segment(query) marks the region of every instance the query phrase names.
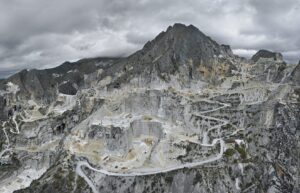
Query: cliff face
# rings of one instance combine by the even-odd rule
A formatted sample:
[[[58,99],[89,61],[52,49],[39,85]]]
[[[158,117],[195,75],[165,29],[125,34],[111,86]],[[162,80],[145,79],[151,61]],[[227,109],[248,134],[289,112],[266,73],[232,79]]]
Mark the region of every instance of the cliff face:
[[[254,55],[250,61],[234,56],[229,46],[220,45],[193,26],[175,24],[146,44],[143,49],[126,58],[117,59],[109,58],[84,59],[74,63],[67,62],[54,69],[23,71],[0,82],[0,192],[21,192],[25,193],[54,192],[157,192],[184,193],[211,192],[299,192],[299,135],[300,130],[299,65],[285,64],[280,54],[264,50]]]
[[[291,81],[298,86],[300,85],[300,60],[297,66],[296,66],[291,74]]]
[[[18,86],[19,89],[18,96],[25,100],[32,98],[35,100],[46,103],[52,102],[57,96],[57,87],[60,92],[66,94],[76,94],[78,88],[84,86],[84,75],[90,74],[96,71],[100,68],[106,68],[118,58],[94,58],[92,59],[84,59],[74,63],[66,62],[58,67],[50,69],[42,70],[24,70],[12,76],[5,80],[3,84],[10,82]],[[63,85],[68,84],[68,89]]]
[[[127,58],[118,62],[111,68],[104,72],[102,78],[106,76],[110,76],[114,79],[109,87],[114,87],[115,84],[125,84],[135,78],[143,79],[144,82],[149,83],[154,79],[161,79],[167,82],[170,82],[172,78],[176,78],[178,83],[185,87],[189,87],[192,81],[199,81],[199,80],[212,83],[220,82],[223,77],[231,75],[231,70],[235,68],[234,61],[235,56],[233,55],[229,46],[225,45],[220,45],[204,34],[195,27],[191,25],[189,26],[185,26],[181,24],[175,24],[174,26],[170,26],[165,32],[161,32],[155,39],[146,43],[142,50],[138,51]],[[113,76],[117,73],[119,76]]]
[[[251,61],[252,59],[255,63],[256,62],[260,59],[265,58],[269,58],[274,60],[281,61],[283,60],[283,57],[281,53],[272,52],[267,50],[259,50],[257,53],[252,56]]]
[[[209,70],[213,70],[214,65],[219,61],[219,58],[225,58],[229,60],[233,55],[229,47],[221,46],[203,33],[193,26],[185,26],[181,24],[175,24],[174,26],[170,27],[164,32],[158,35],[154,40],[147,43],[142,50],[130,58],[135,62],[136,60],[142,65],[152,65],[158,71],[160,75],[164,74],[169,75],[178,72],[183,74],[188,73],[189,79],[203,79],[208,77],[201,76],[201,73],[205,73],[200,68],[206,68]]]

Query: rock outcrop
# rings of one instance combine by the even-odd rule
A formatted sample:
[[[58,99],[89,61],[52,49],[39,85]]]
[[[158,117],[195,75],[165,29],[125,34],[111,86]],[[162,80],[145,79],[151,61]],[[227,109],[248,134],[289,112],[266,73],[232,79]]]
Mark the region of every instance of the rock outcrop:
[[[283,59],[283,57],[281,53],[272,52],[267,50],[259,50],[257,53],[252,56],[251,61],[252,59],[255,63],[256,62],[260,59],[272,59],[278,61],[282,61]]]
[[[229,46],[224,45],[220,45],[209,37],[205,35],[193,25],[187,26],[180,24],[175,24],[174,26],[170,26],[165,32],[161,32],[155,39],[146,43],[142,50],[138,51],[126,59],[119,62],[103,74],[103,76],[112,76],[112,74],[117,72],[121,75],[111,84],[111,87],[128,81],[137,76],[141,76],[148,81],[152,78],[158,77],[166,81],[170,81],[172,76],[178,76],[180,73],[179,81],[187,87],[191,80],[200,80],[212,82],[219,81],[222,77],[230,75],[231,71],[236,67],[232,64],[233,56],[232,52]]]
[[[254,63],[252,69],[253,73],[255,73],[259,79],[263,81],[274,82],[278,83],[284,81],[286,75],[286,71],[287,65],[285,61],[283,61],[282,53],[278,53],[265,50],[260,50],[255,54],[253,55],[251,59]]]
[[[297,66],[296,66],[291,74],[291,79],[295,84],[299,86],[300,84],[300,60]]]
[[[19,96],[25,99],[33,98],[44,102],[49,103],[53,101],[57,95],[56,91],[59,86],[59,92],[65,93],[69,93],[73,94],[76,92],[74,86],[79,87],[84,86],[84,75],[93,73],[99,69],[104,69],[108,67],[113,61],[118,60],[118,58],[93,58],[91,59],[84,59],[74,63],[66,62],[58,67],[50,69],[42,70],[24,70],[10,77],[6,80],[4,84],[10,82],[19,86],[20,91]]]

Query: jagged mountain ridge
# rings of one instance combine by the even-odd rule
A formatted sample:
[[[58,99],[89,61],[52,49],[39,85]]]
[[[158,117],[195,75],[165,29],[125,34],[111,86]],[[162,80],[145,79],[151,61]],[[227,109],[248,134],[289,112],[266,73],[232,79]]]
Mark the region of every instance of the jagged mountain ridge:
[[[66,80],[70,81],[78,86],[82,84],[83,74],[89,74],[100,68],[106,69],[100,79],[106,76],[110,76],[116,73],[120,73],[130,68],[134,71],[125,73],[124,77],[119,78],[121,82],[138,74],[148,71],[147,73],[158,71],[157,75],[168,80],[168,76],[175,73],[180,68],[184,68],[182,74],[188,72],[188,79],[194,79],[211,80],[210,73],[204,74],[205,72],[210,71],[215,64],[220,65],[217,58],[222,57],[230,67],[225,73],[229,74],[231,70],[235,67],[230,60],[236,58],[228,45],[220,45],[209,37],[204,34],[198,29],[192,25],[188,26],[181,24],[175,24],[171,26],[165,32],[161,32],[155,39],[146,43],[142,50],[138,51],[125,59],[117,58],[95,58],[81,60],[74,63],[66,62],[56,68],[43,70],[24,70],[3,81],[0,88],[4,89],[6,83],[10,81],[21,85],[21,90],[28,94],[32,90],[33,94],[40,98],[53,94],[53,89],[48,92],[46,90],[59,84]],[[250,59],[257,63],[259,58],[273,58],[276,60],[282,60],[282,55],[279,53],[275,53],[265,50],[260,50]],[[38,84],[32,86],[34,88],[25,88],[30,86],[29,80]],[[67,73],[73,71],[78,71],[78,73],[72,74]],[[103,65],[95,66],[101,62],[103,62]],[[63,77],[53,77],[53,74]],[[117,79],[115,84],[120,84]],[[109,64],[105,64],[108,60]]]
[[[50,89],[66,80],[79,86],[82,82],[84,74],[89,74],[100,68],[106,69],[101,78],[105,76],[112,76],[116,73],[120,73],[127,69],[133,68],[133,72],[125,73],[124,77],[119,77],[120,80],[116,80],[116,84],[137,74],[143,73],[152,73],[156,70],[158,76],[166,78],[183,67],[181,74],[188,72],[187,78],[203,79],[204,70],[198,69],[203,66],[209,69],[213,66],[219,56],[230,57],[234,56],[229,46],[224,45],[220,45],[205,35],[194,26],[185,26],[181,24],[175,24],[174,26],[170,26],[166,31],[161,33],[152,41],[147,43],[142,50],[138,51],[127,58],[122,59],[108,58],[98,58],[79,61],[75,63],[66,62],[60,66],[52,69],[40,70],[24,70],[11,77],[4,81],[4,84],[10,81],[16,84],[20,85],[21,92],[24,91],[23,95],[29,97],[31,90],[36,99],[47,98],[55,93],[55,89]],[[96,63],[108,61],[112,64],[106,66],[95,66]],[[35,82],[35,84],[31,85],[30,81]],[[71,71],[79,71],[72,73],[67,73]]]
[[[1,191],[34,192],[180,192],[298,192],[296,177],[299,170],[297,164],[299,152],[299,103],[299,65],[287,65],[278,54],[263,50],[254,55],[252,60],[246,60],[233,55],[229,46],[220,45],[194,27],[180,24],[175,24],[149,42],[139,51],[126,58],[117,59],[107,58],[99,58],[82,60],[75,63],[65,63],[55,69],[23,71],[3,81],[1,86],[0,105],[1,114],[0,155],[0,177]]]
[[[90,59],[84,59],[74,63],[66,62],[59,66],[51,69],[39,70],[24,70],[8,78],[5,82],[12,82],[19,85],[22,93],[22,95],[27,95],[28,98],[30,95],[34,95],[35,98],[39,99],[43,99],[55,94],[55,87],[65,81],[68,81],[75,84],[79,87],[83,85],[84,74],[89,74],[95,71],[100,67],[105,69],[109,66],[111,62],[119,58],[94,58]]]
[[[202,75],[202,78],[197,71],[204,73],[199,67],[203,66],[208,69],[212,68],[213,63],[216,63],[217,58],[221,56],[225,58],[234,57],[230,47],[225,45],[220,45],[204,34],[195,27],[191,25],[189,26],[185,26],[181,24],[175,24],[174,26],[170,26],[166,31],[159,34],[154,40],[149,42],[139,51],[124,59],[104,58],[98,58],[85,60],[74,63],[66,62],[60,66],[52,69],[40,70],[24,70],[12,76],[5,81],[6,84],[9,81],[21,85],[21,90],[31,91],[28,90],[33,90],[34,95],[40,91],[43,92],[51,87],[55,87],[56,84],[64,81],[62,80],[69,80],[76,84],[80,84],[83,78],[83,74],[89,74],[100,68],[106,69],[102,76],[110,76],[115,73],[119,73],[127,69],[133,68],[133,72],[125,73],[125,77],[120,77],[120,82],[137,74],[142,73],[148,70],[148,74],[158,70],[158,76],[168,76],[175,73],[180,68],[184,67],[183,71],[188,71],[189,78],[200,79],[204,79]],[[102,61],[108,61],[112,63],[108,67],[98,66],[94,65]],[[36,88],[24,88],[30,85],[29,81],[37,82]],[[68,75],[67,71],[78,70],[78,74]],[[55,74],[68,77],[64,78],[53,77],[51,77]],[[44,97],[54,92],[52,90],[47,93],[43,93]],[[40,94],[36,94],[41,98]]]
[[[230,67],[233,67],[228,58],[234,57],[229,46],[224,45],[220,45],[204,34],[195,27],[191,25],[187,26],[180,24],[176,24],[173,26],[168,28],[165,32],[161,32],[155,39],[146,43],[142,50],[138,51],[116,65],[107,72],[109,73],[118,72],[129,69],[132,70],[119,78],[118,82],[125,82],[132,78],[138,74],[142,74],[146,77],[150,77],[152,74],[168,81],[170,80],[170,75],[173,75],[179,72],[179,73],[183,74],[182,81],[183,83],[188,82],[192,79],[212,80],[215,77],[209,77],[210,72],[219,59],[219,55],[224,59],[229,71]]]

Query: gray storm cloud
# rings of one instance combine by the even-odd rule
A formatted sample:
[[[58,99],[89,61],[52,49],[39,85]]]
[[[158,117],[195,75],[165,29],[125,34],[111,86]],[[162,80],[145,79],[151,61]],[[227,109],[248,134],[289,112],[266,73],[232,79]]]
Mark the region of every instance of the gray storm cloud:
[[[174,23],[194,24],[202,31],[220,43],[230,44],[236,53],[248,57],[259,49],[267,49],[282,52],[288,62],[296,63],[300,58],[300,0],[210,0],[187,0],[183,1],[179,0],[85,0],[28,0],[24,1],[14,0],[0,0],[0,78],[25,68],[47,68],[55,66],[67,60],[73,61],[82,58],[100,56],[126,56],[141,48],[145,42],[152,39],[160,32]]]

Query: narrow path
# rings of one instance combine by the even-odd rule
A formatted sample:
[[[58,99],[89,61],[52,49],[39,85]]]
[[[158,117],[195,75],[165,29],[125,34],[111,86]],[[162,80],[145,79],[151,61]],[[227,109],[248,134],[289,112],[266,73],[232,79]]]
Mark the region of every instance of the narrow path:
[[[226,108],[231,106],[231,104],[224,103],[218,102],[207,100],[208,101],[204,100],[203,101],[214,103],[217,103],[221,105],[223,105],[219,107],[214,109],[203,111],[201,111],[197,114],[203,114],[211,112],[214,112],[221,109]]]
[[[15,130],[17,131],[13,131],[11,128],[10,131],[11,133],[18,134],[20,133],[19,128],[19,126],[16,120],[16,113],[14,113],[13,119],[12,119],[15,125]]]
[[[153,175],[157,174],[170,172],[176,170],[178,170],[186,168],[191,168],[195,167],[221,159],[224,152],[224,148],[225,144],[223,140],[221,139],[217,139],[212,144],[204,145],[207,146],[214,146],[218,141],[220,144],[220,153],[215,157],[210,158],[206,160],[190,163],[183,164],[178,166],[175,166],[160,170],[154,171],[146,171],[127,173],[122,173],[110,172],[106,170],[102,169],[97,169],[93,167],[86,161],[81,161],[77,163],[77,167],[76,171],[78,171],[78,169],[81,176],[83,172],[82,173],[81,167],[84,166],[92,170],[93,171],[101,173],[105,175],[111,176],[128,177],[142,176]]]
[[[5,127],[6,123],[7,122],[3,122],[2,125],[3,129],[2,129],[5,135],[7,144],[6,147],[7,148],[1,151],[3,152],[0,152],[0,160],[4,154],[5,153],[9,151],[13,151],[14,150],[10,148],[10,142],[9,137],[6,130],[7,128]],[[20,133],[19,128],[19,126],[16,120],[16,113],[15,113],[12,119],[15,125],[15,131],[12,131],[14,130],[10,128],[9,131],[14,134],[18,134]]]
[[[219,140],[220,144],[220,153],[215,157],[202,161],[191,163],[189,163],[164,169],[165,170],[154,171],[146,172],[148,171],[143,172],[123,173],[119,173],[111,172],[101,169],[97,169],[93,167],[86,161],[81,161],[77,163],[76,172],[76,173],[84,179],[91,188],[92,189],[94,193],[99,193],[99,192],[92,181],[90,179],[82,170],[82,167],[86,167],[93,171],[98,172],[104,175],[110,176],[123,177],[129,177],[144,176],[165,173],[169,172],[186,168],[192,168],[197,167],[201,165],[216,161],[222,158],[224,151],[225,142],[221,139],[215,139],[212,144],[206,145],[203,146],[214,146]]]
[[[5,153],[11,151],[11,149],[9,148],[5,149],[4,150],[0,152],[0,160],[2,158]]]
[[[10,146],[10,141],[8,135],[6,131],[6,127],[5,126],[6,122],[3,122],[2,127],[3,127],[2,130],[3,131],[6,138],[6,144],[7,142],[6,147],[6,149],[2,150],[0,153],[0,160],[6,152],[11,151]]]
[[[10,141],[6,131],[6,128],[4,128],[2,129],[5,135],[7,143],[7,146],[10,146]]]

